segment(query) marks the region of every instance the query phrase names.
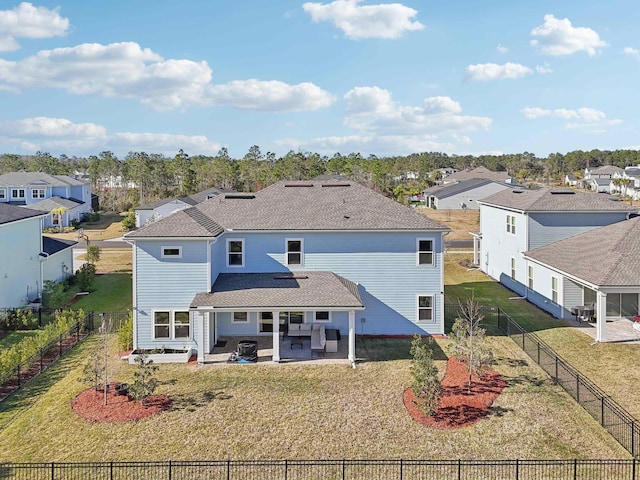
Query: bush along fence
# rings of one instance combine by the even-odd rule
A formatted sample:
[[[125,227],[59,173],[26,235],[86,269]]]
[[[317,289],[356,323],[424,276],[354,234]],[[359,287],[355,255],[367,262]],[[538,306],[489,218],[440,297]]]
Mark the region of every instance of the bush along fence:
[[[502,310],[496,307],[483,307],[482,312],[485,316],[483,323],[489,327],[495,327],[510,338],[580,405],[597,421],[634,457],[640,457],[640,422],[616,402],[609,397],[604,391],[562,358],[549,346],[532,333],[527,331]],[[445,310],[445,318],[448,325],[457,314],[458,305],[446,305]]]
[[[88,334],[106,326],[113,331],[117,330],[128,317],[128,312],[97,313],[93,312],[86,314],[80,310],[56,311],[54,318],[41,328],[37,330],[36,334],[23,340],[9,348],[0,351],[0,402],[53,364],[74,346],[85,338]]]
[[[499,460],[493,461],[471,460],[278,460],[237,461],[220,461],[118,462],[0,464],[0,478],[23,480],[103,479],[108,480],[205,480],[270,480],[274,479],[291,480],[345,480],[368,479],[403,480],[438,480],[443,479],[472,480],[483,478],[502,480],[572,479],[583,480],[638,480],[640,463],[636,460]]]

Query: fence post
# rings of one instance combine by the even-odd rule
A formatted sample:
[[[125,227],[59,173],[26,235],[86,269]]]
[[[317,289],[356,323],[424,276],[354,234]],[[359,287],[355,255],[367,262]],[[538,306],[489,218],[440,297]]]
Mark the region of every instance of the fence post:
[[[403,459],[400,459],[400,480],[403,480]]]
[[[38,327],[41,328],[42,326],[42,310],[40,307],[38,310]]]
[[[18,364],[17,369],[17,386],[20,387],[21,385],[20,368],[20,364]]]
[[[345,459],[343,459],[342,462],[342,480],[344,480],[346,477],[346,470]]]
[[[631,425],[631,452],[633,457],[635,462],[636,453],[635,446],[635,433],[636,425],[635,420],[632,420]]]
[[[54,462],[51,462],[51,480],[55,480],[55,469]]]
[[[634,455],[633,459],[632,468],[632,476],[631,478],[635,480],[636,478],[636,458]]]
[[[540,357],[540,342],[538,341],[536,342],[537,346],[537,363],[539,366],[541,362]]]
[[[525,333],[523,330],[522,337],[522,349],[526,354],[525,343]]]
[[[574,458],[574,470],[573,479],[576,480],[577,480],[577,458]]]
[[[576,399],[577,403],[580,403],[580,378],[579,374],[576,374]]]
[[[515,479],[518,480],[519,478],[519,459],[516,459],[515,462],[516,462],[515,465],[516,469],[515,474]]]
[[[43,370],[43,353],[42,348],[39,349],[40,355],[40,372],[44,371]]]
[[[111,461],[110,464],[110,480],[113,480],[113,461]]]
[[[288,461],[289,460],[285,459],[285,480],[287,480],[288,474]]]
[[[59,337],[59,357],[63,356],[62,355],[62,333]]]
[[[555,377],[554,379],[557,384],[558,382],[558,358],[556,354],[555,357]]]
[[[601,396],[601,424],[604,428],[605,421],[605,417],[604,412],[605,411],[604,406],[604,402],[605,400],[604,396]]]
[[[461,480],[462,476],[461,475],[461,459],[458,459],[458,480]]]
[[[227,480],[230,480],[230,461],[228,458],[227,463]]]
[[[170,459],[168,462],[168,480],[172,480],[172,462]]]

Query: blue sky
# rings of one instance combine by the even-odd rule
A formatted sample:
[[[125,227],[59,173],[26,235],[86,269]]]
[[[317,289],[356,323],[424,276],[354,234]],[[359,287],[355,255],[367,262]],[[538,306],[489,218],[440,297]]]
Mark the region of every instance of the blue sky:
[[[640,9],[630,0],[528,2],[489,0],[443,2],[403,0],[396,4],[375,0],[298,1],[208,0],[48,1],[15,3],[0,1],[0,152],[31,154],[41,149],[54,155],[83,156],[109,150],[123,157],[129,150],[174,155],[180,148],[190,155],[212,155],[225,146],[233,157],[242,157],[253,144],[279,155],[297,149],[327,154],[357,152],[382,156],[428,151],[467,154],[532,152],[540,156],[574,150],[639,148]]]

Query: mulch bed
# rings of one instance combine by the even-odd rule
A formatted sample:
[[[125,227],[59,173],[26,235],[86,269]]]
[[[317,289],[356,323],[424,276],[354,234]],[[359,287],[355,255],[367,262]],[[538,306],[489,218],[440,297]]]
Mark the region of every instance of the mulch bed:
[[[460,362],[454,358],[449,358],[447,365],[447,370],[441,383],[443,392],[440,404],[432,416],[425,415],[415,403],[416,398],[410,388],[405,389],[403,396],[404,405],[414,420],[427,427],[439,429],[449,429],[465,427],[474,424],[489,414],[491,405],[507,385],[505,379],[497,372],[489,370],[481,379],[474,375],[471,392],[467,389],[468,374],[465,363]]]
[[[155,395],[148,397],[144,404],[134,401],[129,395],[117,395],[113,387],[107,393],[107,406],[104,405],[104,392],[89,388],[74,398],[71,403],[73,410],[80,416],[93,423],[114,423],[132,421],[149,417],[160,413],[171,408],[172,402],[166,395]],[[111,384],[114,388],[117,384]]]

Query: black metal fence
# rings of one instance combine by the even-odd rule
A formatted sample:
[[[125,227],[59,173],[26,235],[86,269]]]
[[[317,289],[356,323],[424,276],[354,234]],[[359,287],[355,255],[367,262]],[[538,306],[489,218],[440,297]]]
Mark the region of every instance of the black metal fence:
[[[261,480],[265,479],[290,480],[345,480],[368,479],[401,480],[434,480],[447,479],[470,480],[482,479],[509,480],[565,479],[588,480],[636,480],[640,474],[637,460],[499,460],[493,461],[471,460],[280,460],[239,461],[221,461],[118,462],[70,463],[0,463],[0,478],[22,480],[179,480],[185,479],[194,480]]]
[[[33,329],[41,327],[50,323],[55,320],[56,309],[41,308],[40,306],[36,307],[27,307],[20,308],[0,308],[0,328],[5,330],[26,329]],[[33,322],[29,325],[20,325],[20,314],[24,312],[31,315]]]

